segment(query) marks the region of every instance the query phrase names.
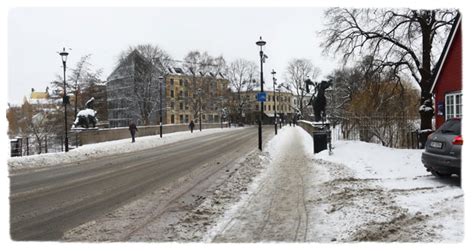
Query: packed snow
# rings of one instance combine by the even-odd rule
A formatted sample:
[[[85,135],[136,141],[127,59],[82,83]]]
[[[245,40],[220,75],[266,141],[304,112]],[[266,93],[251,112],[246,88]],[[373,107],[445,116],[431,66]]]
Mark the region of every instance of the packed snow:
[[[240,200],[224,213],[205,236],[204,241],[229,242],[277,241],[292,242],[343,242],[366,241],[401,242],[459,242],[463,240],[464,230],[464,208],[463,192],[459,185],[459,179],[454,178],[445,180],[438,179],[427,173],[421,162],[421,150],[392,149],[375,144],[353,141],[336,141],[332,156],[326,151],[313,155],[311,136],[299,127],[286,127],[268,143],[261,158],[266,163],[264,169],[251,183],[248,191],[243,193]],[[292,203],[292,208],[287,207],[288,203]]]
[[[388,242],[462,242],[464,237],[464,195],[457,178],[445,179],[436,178],[426,171],[421,162],[421,150],[394,149],[375,144],[355,141],[333,141],[333,154],[329,155],[328,150],[313,155],[311,136],[299,127],[285,126],[265,144],[263,153],[255,151],[244,157],[223,174],[220,181],[203,196],[196,197],[190,209],[180,218],[165,227],[166,236],[153,236],[149,234],[134,237],[134,240],[155,240],[221,242],[264,242],[268,241],[291,242],[346,242],[365,241]],[[84,146],[66,153],[57,153],[9,159],[10,170],[33,168],[31,162],[55,165],[75,160],[107,155],[112,153],[135,151],[181,140],[199,135],[217,133],[222,129],[211,129],[196,133],[182,132],[164,135],[163,140],[156,136],[138,138],[136,143],[132,144],[129,139]],[[72,230],[64,236],[66,240],[111,240],[109,228],[123,224],[123,220],[114,223],[111,217],[87,223]],[[133,223],[140,208],[153,208],[166,189],[144,197],[107,215],[127,217],[128,212],[134,212],[128,222]],[[150,225],[147,230],[158,226]]]

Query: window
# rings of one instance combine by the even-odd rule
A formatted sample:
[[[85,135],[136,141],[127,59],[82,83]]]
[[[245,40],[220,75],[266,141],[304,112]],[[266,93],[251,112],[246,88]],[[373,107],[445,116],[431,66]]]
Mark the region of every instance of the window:
[[[183,110],[183,104],[184,103],[180,102],[180,110]]]
[[[189,115],[185,115],[185,123],[188,123],[189,119]]]
[[[174,79],[170,79],[170,84],[171,88],[174,88]]]
[[[170,90],[170,97],[174,97],[174,90]]]
[[[446,119],[449,119],[455,117],[462,117],[462,94],[460,93],[453,93],[449,94],[446,94],[445,100],[446,106]]]
[[[184,123],[184,116],[183,115],[179,115],[180,117],[180,123]]]
[[[174,124],[175,123],[175,119],[174,115],[171,115],[171,123]]]
[[[180,79],[179,81],[179,85],[182,86],[183,86],[183,79]]]

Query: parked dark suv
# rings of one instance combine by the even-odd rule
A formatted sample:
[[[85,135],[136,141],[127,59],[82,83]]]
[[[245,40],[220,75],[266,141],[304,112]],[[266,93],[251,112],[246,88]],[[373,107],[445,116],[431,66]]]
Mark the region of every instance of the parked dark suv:
[[[425,150],[422,154],[422,162],[429,172],[438,177],[448,177],[454,174],[461,176],[461,150],[463,142],[461,134],[461,118],[454,118],[448,120],[439,128],[436,131],[429,135],[426,143]]]

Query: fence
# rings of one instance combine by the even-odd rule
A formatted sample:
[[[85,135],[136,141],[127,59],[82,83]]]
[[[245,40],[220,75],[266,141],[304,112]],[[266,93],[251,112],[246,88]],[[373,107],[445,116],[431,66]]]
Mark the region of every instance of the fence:
[[[38,141],[38,138],[34,136],[28,135],[30,136],[18,137],[10,141],[11,151],[11,157],[26,156],[45,153],[61,152],[64,151],[64,135],[52,135],[42,136]],[[71,132],[68,136],[70,148],[71,150],[79,145],[79,139],[77,134]]]
[[[41,137],[40,142],[36,137],[28,136],[11,140],[11,157],[21,156],[25,156],[44,153],[60,152],[64,151],[64,135],[52,135]],[[69,149],[71,150],[82,145],[97,143],[115,140],[130,138],[130,133],[127,127],[123,127],[119,128],[113,128],[93,130],[77,131],[68,132]],[[160,126],[155,125],[151,126],[138,126],[138,137],[154,135],[158,135]],[[163,134],[189,130],[188,124],[171,124],[169,125],[163,125]],[[202,129],[229,127],[229,123],[202,123]],[[194,130],[199,130],[199,125],[197,125]]]
[[[336,140],[358,140],[367,142],[378,143],[388,147],[397,148],[402,148],[419,149],[419,134],[417,128],[420,121],[416,118],[409,118],[405,116],[345,116],[343,117],[337,117],[338,125],[333,127],[333,134]]]

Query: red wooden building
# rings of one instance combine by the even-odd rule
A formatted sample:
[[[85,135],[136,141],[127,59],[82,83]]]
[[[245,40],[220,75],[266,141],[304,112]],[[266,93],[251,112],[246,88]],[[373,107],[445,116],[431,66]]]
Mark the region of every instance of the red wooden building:
[[[435,127],[438,128],[443,124],[445,120],[455,117],[462,117],[462,41],[461,20],[461,16],[459,13],[452,27],[452,28],[442,52],[439,60],[434,70],[435,76],[431,91],[434,97],[435,105]]]

